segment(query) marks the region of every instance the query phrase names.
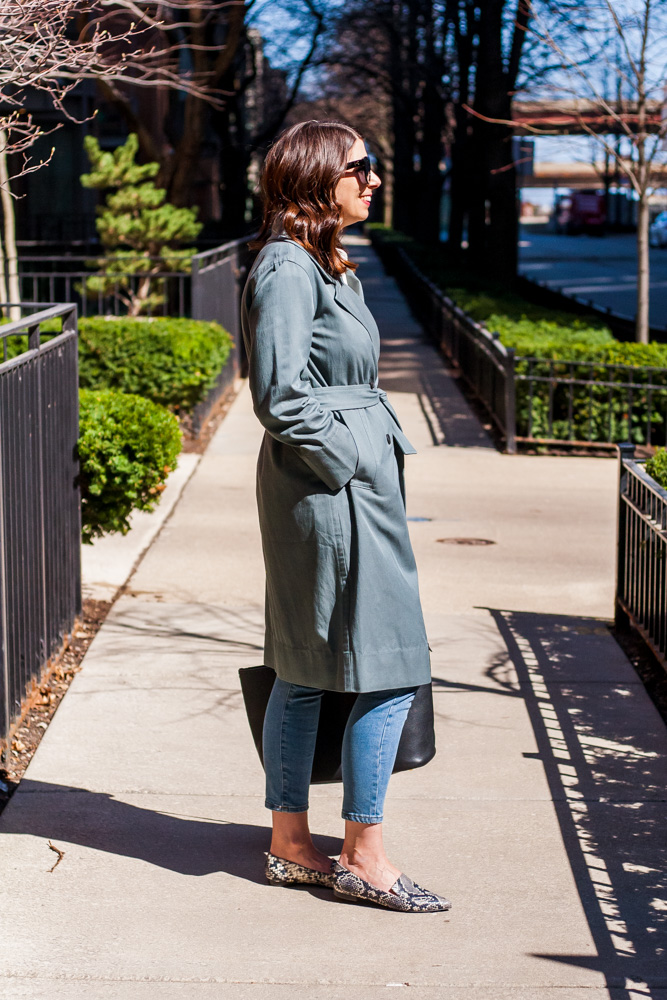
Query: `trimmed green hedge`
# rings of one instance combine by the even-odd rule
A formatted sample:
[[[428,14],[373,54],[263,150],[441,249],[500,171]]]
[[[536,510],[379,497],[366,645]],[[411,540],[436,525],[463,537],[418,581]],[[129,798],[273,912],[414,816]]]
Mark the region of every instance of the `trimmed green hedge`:
[[[667,451],[664,447],[656,452],[654,456],[647,460],[645,467],[648,473],[662,488],[667,489]]]
[[[167,476],[175,466],[181,447],[181,434],[177,418],[163,407],[140,396],[108,391],[82,391],[80,395],[80,435],[78,444],[82,498],[82,539],[86,544],[106,533],[115,532],[128,533],[129,517],[134,510],[152,510],[158,501]]]
[[[533,383],[532,396],[528,381],[518,378],[516,385],[517,435],[541,438],[588,440],[598,442],[631,440],[638,445],[646,443],[649,416],[652,441],[665,442],[665,427],[667,420],[667,344],[654,343],[647,345],[617,341],[607,326],[597,318],[544,307],[527,301],[488,277],[463,269],[448,266],[444,250],[423,247],[403,235],[376,225],[369,227],[375,239],[389,248],[401,246],[423,273],[472,318],[492,332],[498,332],[503,345],[514,348],[517,356],[516,371],[519,376],[530,373],[548,381]],[[554,378],[586,380],[592,377],[601,382],[619,380],[635,382],[631,400],[626,391],[605,386],[568,386],[549,382]],[[666,390],[650,394],[641,386],[649,381]],[[602,364],[624,366],[613,373],[594,366]],[[550,428],[548,419],[550,390],[553,394],[553,420]],[[641,372],[641,366],[652,368],[651,372]],[[527,357],[540,359],[528,363]]]
[[[79,320],[79,359],[81,388],[111,389],[126,393],[138,394],[178,412],[191,412],[206,396],[228,358],[232,344],[231,336],[217,323],[172,318],[158,319],[97,317]]]
[[[217,323],[180,318],[93,317],[79,319],[79,364],[80,386],[86,389],[111,390],[143,396],[178,413],[189,413],[205,398],[228,359],[233,342],[230,334]],[[27,337],[14,337],[8,341],[9,356],[15,356],[27,349]],[[60,320],[42,327],[45,340],[61,331]]]

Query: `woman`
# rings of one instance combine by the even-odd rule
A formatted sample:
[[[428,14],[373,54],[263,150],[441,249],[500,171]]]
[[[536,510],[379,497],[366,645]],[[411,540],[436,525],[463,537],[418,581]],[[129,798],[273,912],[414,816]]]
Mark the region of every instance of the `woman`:
[[[264,219],[257,243],[261,248],[249,275],[243,297],[242,318],[254,408],[266,431],[258,459],[257,494],[266,572],[266,662],[277,674],[265,718],[263,738],[267,807],[273,812],[273,835],[265,873],[272,884],[312,883],[331,887],[340,896],[413,913],[449,909],[448,901],[415,885],[388,860],[382,842],[383,803],[404,722],[417,686],[430,681],[430,660],[419,598],[415,563],[407,531],[402,476],[403,454],[414,452],[378,384],[379,334],[350,261],[338,242],[342,229],[367,218],[372,195],[380,184],[358,133],[342,123],[309,121],[289,128],[269,150],[262,176]],[[322,690],[359,692],[342,742],[345,838],[338,865],[314,846],[308,827],[308,795]]]

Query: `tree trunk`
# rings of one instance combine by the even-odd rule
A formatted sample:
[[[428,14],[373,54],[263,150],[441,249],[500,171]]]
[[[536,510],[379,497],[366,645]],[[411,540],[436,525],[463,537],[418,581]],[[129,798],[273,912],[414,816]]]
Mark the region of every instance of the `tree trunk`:
[[[5,276],[5,259],[3,241],[0,235],[0,302],[5,303],[8,301],[7,288]],[[6,308],[3,308],[3,313],[6,317],[8,311]]]
[[[649,211],[648,194],[645,189],[641,195],[638,207],[637,234],[637,303],[635,337],[637,342],[647,344],[649,340],[649,243],[648,235],[649,223]]]
[[[383,160],[384,168],[382,175],[382,194],[383,224],[389,227],[393,227],[394,203],[394,174],[393,157],[387,157]]]
[[[236,102],[230,100],[224,119],[219,128],[221,143],[220,165],[221,175],[222,229],[223,237],[237,237],[246,230],[247,225],[245,215],[248,196],[248,169],[249,165],[248,144],[244,141],[245,133],[243,122],[239,117]]]
[[[513,128],[493,120],[511,120],[512,102],[525,34],[532,7],[523,0],[517,0],[510,54],[506,70],[503,49],[503,11],[506,0],[487,0],[480,6],[479,43],[476,63],[475,108],[483,117],[475,121],[474,165],[480,172],[475,174],[475,190],[478,200],[471,214],[471,248],[477,265],[493,269],[494,275],[509,282],[516,277],[518,263],[518,222],[516,180],[512,144]]]
[[[418,147],[420,159],[419,194],[420,210],[417,214],[417,236],[423,243],[436,245],[440,242],[441,221],[442,175],[440,167],[443,149],[442,143],[446,105],[441,95],[441,82],[444,72],[444,66],[436,45],[437,26],[432,2],[424,4],[423,74],[421,138]]]
[[[414,159],[416,150],[415,129],[416,62],[416,33],[415,0],[410,0],[406,17],[405,5],[399,4],[393,22],[391,36],[392,109],[393,113],[394,148],[394,227],[414,236],[417,212],[423,210],[419,204],[416,191],[418,182]]]
[[[197,176],[200,156],[210,110],[208,104],[203,100],[188,94],[185,105],[183,132],[169,161],[164,164],[157,181],[167,188],[167,201],[177,206],[189,206],[192,202],[192,188]],[[226,39],[212,68],[209,64],[209,55],[201,48],[207,44],[206,27],[201,10],[193,6],[190,13],[192,46],[191,55],[195,72],[201,79],[208,74],[208,84],[211,89],[219,88],[230,93],[235,92],[234,68],[238,50],[242,43],[245,13],[245,4],[231,3],[228,10]]]
[[[21,318],[19,277],[18,272],[18,261],[16,244],[14,204],[9,182],[6,147],[7,143],[7,136],[5,130],[0,130],[0,196],[2,203],[4,222],[5,250],[7,273],[7,286],[8,300],[12,305],[9,310],[9,317],[12,321]]]
[[[456,260],[460,257],[464,226],[468,204],[467,175],[467,128],[466,113],[457,105],[455,113],[457,123],[452,143],[450,156],[451,162],[449,181],[450,203],[448,235],[448,247],[452,260]]]
[[[649,192],[651,180],[651,166],[647,159],[647,104],[646,81],[646,50],[650,29],[650,0],[645,0],[641,52],[638,64],[636,81],[637,89],[637,130],[636,137],[637,163],[636,180],[639,198],[637,225],[637,302],[635,336],[638,343],[649,344]]]
[[[453,26],[455,37],[458,74],[458,99],[455,105],[455,127],[451,151],[450,194],[450,216],[448,238],[448,247],[453,261],[460,260],[465,221],[469,211],[471,199],[471,135],[473,126],[468,112],[462,107],[470,102],[470,77],[474,54],[474,40],[477,29],[475,7],[468,1],[465,8],[465,31],[462,30],[458,2],[449,4],[447,14],[448,20]]]

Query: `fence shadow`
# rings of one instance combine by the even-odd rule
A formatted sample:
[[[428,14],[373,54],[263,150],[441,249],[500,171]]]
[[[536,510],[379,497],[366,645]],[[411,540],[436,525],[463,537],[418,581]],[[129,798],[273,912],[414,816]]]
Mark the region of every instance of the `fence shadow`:
[[[223,872],[263,885],[264,851],[268,850],[271,836],[270,827],[233,822],[155,808],[145,808],[124,801],[106,793],[39,781],[24,779],[2,818],[2,833],[7,834],[25,834],[53,841],[58,846],[67,850],[67,844],[75,844],[98,851],[141,860],[149,864],[185,875],[200,876]],[[330,854],[340,853],[341,839],[314,834],[314,839],[320,849]],[[47,869],[54,859],[45,850],[45,865]]]
[[[666,830],[667,739],[664,724],[646,695],[640,680],[609,637],[602,643],[585,638],[607,629],[590,619],[511,612],[489,609],[503,638],[521,686],[554,803],[560,829],[582,905],[597,951],[597,956],[545,954],[536,957],[601,971],[614,999],[655,998],[654,990],[667,988],[667,841]]]

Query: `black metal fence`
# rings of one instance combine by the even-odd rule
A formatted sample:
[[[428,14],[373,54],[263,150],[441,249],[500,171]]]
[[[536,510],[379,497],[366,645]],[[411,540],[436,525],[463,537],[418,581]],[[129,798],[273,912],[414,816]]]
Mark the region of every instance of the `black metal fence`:
[[[397,282],[406,295],[413,311],[431,338],[440,346],[459,369],[467,384],[482,403],[505,441],[506,450],[512,454],[516,449],[516,388],[514,351],[501,343],[497,335],[490,333],[468,316],[432,282],[425,277],[403,249],[398,248],[398,266],[392,269]]]
[[[81,533],[77,454],[78,418],[77,313],[75,305],[61,305],[41,310],[23,319],[0,326],[4,360],[0,365],[0,641],[1,647],[0,740],[7,741],[12,722],[20,712],[23,699],[47,665],[49,658],[61,648],[63,640],[81,609],[80,537]],[[62,332],[43,344],[40,335],[40,324],[62,318]],[[17,337],[23,338],[16,350],[7,352],[7,344]]]
[[[150,278],[151,289],[163,297],[163,301],[147,313],[153,315],[214,319],[219,322],[238,340],[238,300],[249,252],[247,248],[248,238],[242,238],[192,256],[190,272],[179,272],[160,267]],[[22,301],[75,303],[80,317],[99,315],[126,315],[128,310],[127,300],[138,291],[140,285],[146,282],[147,274],[141,270],[122,276],[112,274],[102,266],[91,266],[91,256],[47,256],[19,256],[19,288]],[[105,280],[105,291],[91,291],[87,283],[90,278],[100,278]],[[169,258],[150,258],[150,262],[158,266]],[[136,258],[144,264],[146,258]]]
[[[623,626],[629,623],[637,629],[663,665],[667,665],[667,493],[645,470],[642,464],[634,461],[634,446],[630,444],[621,444],[618,528],[616,615],[617,624]]]
[[[667,370],[661,368],[615,364],[592,361],[568,361],[516,356],[515,368],[518,441],[575,441],[591,443],[619,443],[630,440],[646,445],[665,445],[667,441]]]
[[[104,268],[85,266],[91,262],[91,256],[22,256],[18,258],[20,295],[22,300],[75,303],[80,317],[103,315],[125,315],[128,311],[128,301],[146,280],[147,275],[141,271],[121,276],[108,276]],[[176,272],[161,268],[156,274],[150,276],[151,288],[163,298],[162,302],[149,310],[146,314],[181,317],[190,315],[191,274],[187,272]],[[89,288],[87,280],[92,278],[106,278],[104,291],[94,291]],[[152,262],[159,264],[162,258],[151,258]]]
[[[251,255],[247,248],[248,238],[243,238],[192,256],[191,272],[160,271],[151,278],[153,289],[164,296],[164,301],[150,314],[210,320],[220,323],[232,336],[233,346],[229,359],[205,399],[198,404],[192,414],[191,430],[196,436],[215,404],[239,375],[244,363],[240,323],[240,298]],[[84,265],[91,260],[90,256],[64,256],[21,257],[19,280],[23,304],[63,302],[76,304],[80,317],[127,314],[127,294],[135,292],[147,275],[138,273],[116,279],[104,294],[87,289],[86,280],[92,276],[105,276],[105,270],[84,269]]]
[[[667,445],[667,369],[606,363],[594,361],[565,361],[516,355],[513,349],[501,344],[497,334],[488,331],[469,317],[420,271],[403,248],[399,247],[384,257],[409,301],[413,311],[431,337],[458,367],[464,380],[483,405],[505,441],[505,451],[513,453],[521,442],[539,444],[611,444],[631,440],[638,444]]]
[[[192,318],[219,322],[232,336],[233,344],[230,358],[208,396],[194,410],[193,421],[196,432],[215,402],[241,372],[245,363],[240,318],[240,300],[252,255],[248,248],[248,237],[230,242],[219,247],[196,255],[192,262],[192,277],[191,300]]]

